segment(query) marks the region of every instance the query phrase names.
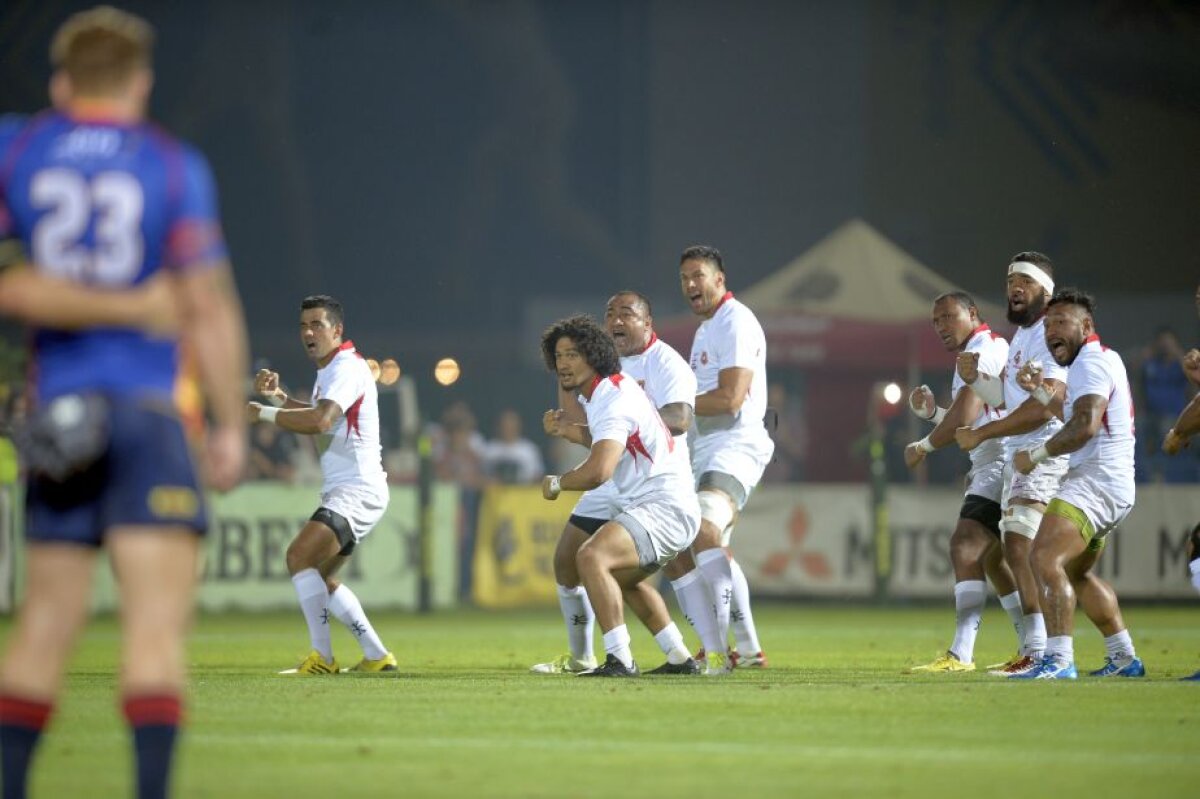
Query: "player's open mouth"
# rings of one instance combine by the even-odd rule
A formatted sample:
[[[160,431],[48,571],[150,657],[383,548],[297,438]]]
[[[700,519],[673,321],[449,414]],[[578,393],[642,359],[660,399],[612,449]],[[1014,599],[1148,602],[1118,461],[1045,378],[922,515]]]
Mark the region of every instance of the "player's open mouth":
[[[1009,305],[1012,310],[1020,311],[1027,305],[1023,298],[1009,298]]]
[[[1061,354],[1065,354],[1066,346],[1064,340],[1056,338],[1047,340],[1047,345],[1052,355],[1056,357]]]

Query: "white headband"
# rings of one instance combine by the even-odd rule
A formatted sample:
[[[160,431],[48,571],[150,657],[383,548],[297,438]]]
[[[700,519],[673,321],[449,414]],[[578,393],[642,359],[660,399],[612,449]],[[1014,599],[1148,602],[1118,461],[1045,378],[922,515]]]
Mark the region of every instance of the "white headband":
[[[1026,275],[1044,287],[1049,295],[1053,295],[1054,291],[1054,281],[1043,269],[1032,263],[1024,261],[1018,261],[1010,264],[1008,270],[1008,275],[1019,274]]]

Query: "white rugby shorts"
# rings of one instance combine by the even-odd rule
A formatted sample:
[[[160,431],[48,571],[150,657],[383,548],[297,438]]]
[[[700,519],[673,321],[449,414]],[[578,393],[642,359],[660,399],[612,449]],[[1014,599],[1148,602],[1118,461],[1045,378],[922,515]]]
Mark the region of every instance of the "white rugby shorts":
[[[700,522],[700,508],[695,494],[688,492],[653,495],[623,509],[612,519],[630,533],[639,555],[639,563],[642,569],[651,572],[656,571],[692,544],[699,530]]]
[[[1004,490],[1000,505],[1007,510],[1012,499],[1022,499],[1047,504],[1055,497],[1069,467],[1069,456],[1063,455],[1050,458],[1037,465],[1029,475],[1023,474],[1014,469],[1011,461],[1004,465]]]
[[[571,515],[587,518],[609,520],[613,519],[621,510],[620,499],[614,483],[610,480],[598,487],[582,494],[571,512]]]
[[[389,493],[386,483],[376,485],[369,484],[336,486],[321,496],[321,506],[347,519],[356,542],[361,541],[381,519],[388,506],[389,500]]]
[[[1071,505],[1083,512],[1094,528],[1094,539],[1102,539],[1125,520],[1133,509],[1134,488],[1132,482],[1127,486],[1115,487],[1108,481],[1102,482],[1078,469],[1070,469],[1054,498]]]
[[[774,452],[774,443],[763,427],[760,435],[747,435],[745,431],[720,431],[697,437],[692,443],[692,472],[697,483],[705,472],[716,472],[730,475],[742,485],[747,499],[759,482]]]
[[[978,464],[973,464],[966,477],[966,488],[964,494],[978,496],[999,503],[1003,494],[1004,480],[1004,463],[1002,459],[991,459]]]

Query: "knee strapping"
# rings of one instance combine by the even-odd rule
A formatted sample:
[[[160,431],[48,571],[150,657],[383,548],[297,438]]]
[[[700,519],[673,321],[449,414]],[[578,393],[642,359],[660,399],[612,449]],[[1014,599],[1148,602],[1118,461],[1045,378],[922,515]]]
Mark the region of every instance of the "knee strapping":
[[[718,531],[724,532],[733,520],[734,512],[732,505],[726,497],[710,491],[701,491],[698,496],[702,519],[714,525]]]
[[[1003,534],[1015,533],[1031,540],[1035,538],[1044,514],[1035,508],[1023,505],[1013,505],[1000,520],[1000,528]]]

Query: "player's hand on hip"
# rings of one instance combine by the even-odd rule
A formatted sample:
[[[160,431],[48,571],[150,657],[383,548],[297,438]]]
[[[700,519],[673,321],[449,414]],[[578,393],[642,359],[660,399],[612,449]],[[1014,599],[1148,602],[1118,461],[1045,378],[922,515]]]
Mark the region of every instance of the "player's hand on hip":
[[[1028,475],[1033,471],[1036,466],[1032,459],[1030,452],[1025,450],[1016,452],[1013,462],[1014,468],[1022,474]]]
[[[235,487],[242,479],[246,466],[248,447],[245,431],[241,426],[222,426],[212,430],[208,437],[205,455],[204,470],[207,485],[218,491],[228,491]]]
[[[905,465],[910,469],[914,468],[924,460],[927,453],[918,443],[911,443],[905,447],[904,454]]]
[[[959,447],[964,451],[970,451],[977,447],[981,442],[981,438],[974,429],[969,426],[962,426],[955,429],[955,439]]]
[[[961,379],[968,384],[973,384],[978,378],[979,373],[978,371],[979,353],[975,352],[963,352],[958,354],[956,361],[956,370]]]
[[[929,387],[924,384],[913,389],[909,397],[909,402],[910,408],[914,414],[923,419],[927,420],[933,417],[935,409],[935,402],[932,392]]]
[[[267,369],[260,369],[255,376],[255,392],[265,397],[274,396],[280,394],[279,377],[278,373]]]

